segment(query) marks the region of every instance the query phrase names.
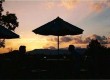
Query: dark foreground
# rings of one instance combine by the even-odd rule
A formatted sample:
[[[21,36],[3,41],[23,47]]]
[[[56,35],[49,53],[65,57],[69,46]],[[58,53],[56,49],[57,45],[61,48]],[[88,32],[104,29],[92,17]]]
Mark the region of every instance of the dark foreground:
[[[101,73],[97,72],[99,70],[94,70],[98,68],[92,68],[94,67],[88,64],[87,62],[86,64],[82,58],[80,65],[79,72],[75,72],[73,61],[69,60],[70,56],[59,55],[53,56],[37,55],[16,54],[10,53],[11,54],[7,53],[9,54],[4,54],[0,55],[0,78],[22,79],[95,79],[93,78],[97,79],[110,78],[110,76],[109,72],[103,73],[105,72]],[[90,66],[87,66],[87,64],[89,65]]]
[[[69,59],[64,59],[63,56],[59,56],[59,58],[56,56],[49,58],[48,59],[43,55],[35,56],[37,55],[29,55],[23,54],[25,55],[17,54],[2,54],[4,55],[0,55],[0,78],[12,78],[16,79],[20,78],[31,79],[60,79],[58,78],[62,79],[75,78],[74,73],[73,74],[72,70],[73,72],[72,65]],[[76,77],[81,78],[79,75]]]

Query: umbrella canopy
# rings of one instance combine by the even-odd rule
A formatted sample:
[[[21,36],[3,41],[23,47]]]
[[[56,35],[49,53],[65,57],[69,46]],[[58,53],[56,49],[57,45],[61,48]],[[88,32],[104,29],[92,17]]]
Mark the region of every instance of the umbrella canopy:
[[[60,36],[69,35],[73,35],[82,34],[83,30],[65,21],[59,17],[57,17],[57,18],[49,22],[34,30],[33,31],[34,33],[42,35],[51,35]]]
[[[59,49],[59,36],[71,35],[75,35],[82,34],[84,30],[81,29],[65,21],[59,17],[57,17],[57,18],[49,22],[34,30],[33,31],[34,33],[42,35],[51,35],[58,36],[58,51]]]
[[[7,29],[4,27],[0,25],[0,38],[11,39],[15,38],[19,38],[19,35],[15,33],[8,29]]]

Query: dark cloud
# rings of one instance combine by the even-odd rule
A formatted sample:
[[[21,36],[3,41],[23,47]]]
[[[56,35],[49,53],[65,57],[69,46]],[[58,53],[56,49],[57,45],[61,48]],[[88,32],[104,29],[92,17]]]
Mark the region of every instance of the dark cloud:
[[[86,38],[82,39],[82,36],[69,37],[65,36],[67,37],[63,36],[65,37],[60,37],[60,44],[65,43],[72,42],[76,44],[88,44],[92,39],[96,39],[102,44],[107,44],[107,37],[103,36],[98,36],[100,35],[93,34],[92,36],[84,37]],[[57,42],[59,40],[56,38],[50,38],[49,41]]]
[[[60,37],[60,46],[64,44],[89,44],[89,43],[92,39],[96,39],[102,44],[106,44],[110,43],[110,39],[108,36],[108,38],[104,36],[100,36],[95,34],[92,35],[84,38],[81,37],[83,36],[78,36],[72,37],[68,36],[70,37],[65,36],[67,37],[63,36],[65,37]],[[57,44],[54,44],[58,41],[56,40],[59,38],[52,38],[48,40],[51,41],[56,42],[55,43],[51,43],[46,44],[44,48],[47,49],[56,49],[55,46],[56,48]]]
[[[78,40],[78,43],[81,44],[88,44],[92,39],[96,39],[102,44],[107,44],[107,38],[105,36],[101,36],[94,34],[91,36],[89,36],[85,38],[82,40],[83,39]]]
[[[73,38],[71,37],[67,37],[63,36],[65,37],[60,37],[59,39],[60,43],[65,42],[69,42],[73,40]],[[59,41],[58,40],[58,38],[56,37],[54,38],[49,38],[48,41],[55,42]]]
[[[50,38],[46,40],[50,41],[58,41],[58,38],[54,37],[56,38]]]
[[[91,38],[90,37],[86,37],[83,41],[82,39],[82,43],[81,41],[80,44],[88,44],[91,40]]]
[[[73,40],[73,38],[71,37],[61,37],[60,39],[60,43],[63,42],[69,42]]]
[[[96,39],[100,40],[100,41],[108,39],[104,36],[100,36],[95,34],[93,35],[92,35],[94,39]]]
[[[75,43],[76,44],[83,43],[82,37],[80,36],[76,36],[78,37],[74,37],[73,39]]]
[[[96,39],[102,44],[107,44],[107,42],[108,42],[106,37],[105,36],[101,36],[94,34],[93,36],[92,34],[92,39]]]

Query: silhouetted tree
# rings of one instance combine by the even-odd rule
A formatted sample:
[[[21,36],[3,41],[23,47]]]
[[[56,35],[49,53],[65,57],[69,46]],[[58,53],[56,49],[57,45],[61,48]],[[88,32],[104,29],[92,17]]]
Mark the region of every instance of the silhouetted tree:
[[[96,40],[91,40],[91,41],[87,47],[89,49],[98,49],[102,47],[102,45],[98,42],[97,38]]]
[[[88,69],[93,75],[94,77],[95,75],[95,78],[100,76],[100,75],[104,74],[104,73],[106,70],[107,66],[109,66],[107,62],[108,62],[109,56],[108,54],[107,56],[107,48],[106,47],[101,45],[99,41],[97,39],[95,40],[91,40],[91,41],[87,47],[86,55],[87,55],[86,63],[87,67],[85,68],[89,68]]]
[[[95,40],[93,39],[93,40],[92,39],[88,46],[87,46],[87,53],[92,53],[90,55],[97,55],[98,53],[100,53],[107,48],[106,47],[101,45],[101,43],[96,39]],[[89,54],[88,55],[89,55]]]
[[[17,26],[18,28],[18,24],[16,15],[8,12],[7,11],[5,16],[4,14],[2,17],[2,24],[0,25],[2,25],[8,29],[14,31]]]
[[[17,27],[19,26],[19,21],[18,23],[17,18],[15,14],[11,13],[10,14],[7,10],[6,15],[2,15],[2,13],[4,10],[2,6],[2,3],[6,0],[0,0],[0,26],[2,26],[12,31],[14,31],[16,28]],[[0,47],[5,47],[5,39],[3,39],[1,40],[0,38]]]
[[[5,45],[5,39],[1,40],[3,39],[0,39],[0,48],[3,47],[4,49]]]
[[[14,31],[17,26],[18,28],[19,22],[17,22],[17,19],[16,14],[11,13],[10,14],[7,10],[6,15],[2,15],[3,9],[2,4],[4,1],[5,0],[1,0],[0,3],[0,25],[1,25],[5,27],[10,30]]]
[[[4,1],[5,0],[1,0],[0,3],[0,26],[2,22],[2,15],[3,9],[2,4]],[[4,39],[0,39],[0,48],[3,47],[5,47],[5,40]]]
[[[1,20],[3,9],[2,4],[4,1],[5,0],[0,0],[0,23],[1,25],[1,21],[2,19]]]

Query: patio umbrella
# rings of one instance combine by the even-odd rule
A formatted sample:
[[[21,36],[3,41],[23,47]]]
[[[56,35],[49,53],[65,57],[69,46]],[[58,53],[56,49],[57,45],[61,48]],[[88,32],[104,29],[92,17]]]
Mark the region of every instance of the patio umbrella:
[[[65,21],[59,17],[57,17],[57,18],[45,24],[38,28],[33,30],[34,33],[42,35],[51,35],[58,36],[58,53],[59,51],[59,36],[72,35],[76,35],[84,33],[83,32],[83,30]]]
[[[19,38],[19,35],[15,33],[10,30],[5,28],[5,27],[0,25],[0,38],[2,39],[3,38],[8,39]]]

